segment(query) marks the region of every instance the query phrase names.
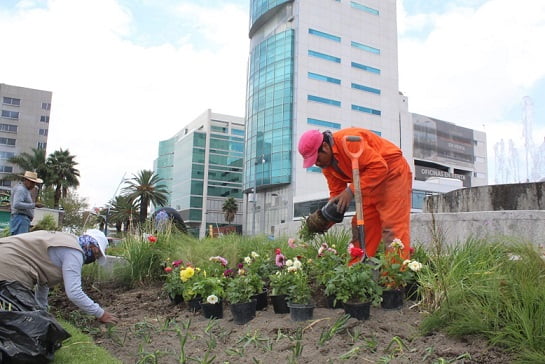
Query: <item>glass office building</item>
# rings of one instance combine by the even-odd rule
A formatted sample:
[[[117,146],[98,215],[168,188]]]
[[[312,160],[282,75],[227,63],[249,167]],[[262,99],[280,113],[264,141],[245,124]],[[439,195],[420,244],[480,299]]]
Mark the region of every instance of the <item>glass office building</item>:
[[[193,121],[172,137],[159,143],[159,154],[154,164],[154,170],[165,182],[169,190],[169,197],[168,204],[180,212],[191,233],[202,238],[207,232],[211,224],[215,231],[222,231],[227,225],[240,233],[242,229],[242,192],[244,145],[244,125],[243,118],[214,113],[208,110]],[[231,223],[226,222],[223,214],[222,207],[225,200],[231,197],[235,198],[239,207],[235,220]]]

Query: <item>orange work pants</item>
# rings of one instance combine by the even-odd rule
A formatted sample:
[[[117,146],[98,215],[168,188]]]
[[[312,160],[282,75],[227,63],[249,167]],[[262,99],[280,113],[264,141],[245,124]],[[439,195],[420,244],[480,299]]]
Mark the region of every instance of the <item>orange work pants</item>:
[[[400,239],[404,245],[403,254],[404,259],[410,259],[410,222],[412,179],[412,174],[409,165],[403,157],[389,163],[389,172],[387,178],[378,186],[374,190],[372,195],[362,195],[365,238],[365,249],[367,256],[374,257],[381,241],[388,245],[396,238]],[[353,216],[352,223],[353,228],[357,225],[357,215]]]

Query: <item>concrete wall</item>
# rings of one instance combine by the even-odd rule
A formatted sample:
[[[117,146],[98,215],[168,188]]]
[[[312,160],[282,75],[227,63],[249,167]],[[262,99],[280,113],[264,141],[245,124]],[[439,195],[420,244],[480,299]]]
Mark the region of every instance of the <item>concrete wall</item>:
[[[423,208],[423,212],[445,213],[458,212],[485,211],[514,210],[540,210],[545,209],[545,182],[535,182],[531,183],[524,183],[480,186],[455,190],[444,194],[431,196],[426,198]]]
[[[498,211],[450,213],[417,213],[411,214],[411,243],[430,247],[434,236],[438,236],[446,244],[451,245],[466,241],[471,238],[482,238],[493,239],[497,237],[508,237],[518,241],[526,241],[545,245],[545,211],[535,210],[521,210],[517,211]],[[298,220],[274,227],[274,238],[282,238],[297,237],[297,232],[301,224]],[[351,218],[345,218],[344,222],[335,225],[332,229],[350,229]]]

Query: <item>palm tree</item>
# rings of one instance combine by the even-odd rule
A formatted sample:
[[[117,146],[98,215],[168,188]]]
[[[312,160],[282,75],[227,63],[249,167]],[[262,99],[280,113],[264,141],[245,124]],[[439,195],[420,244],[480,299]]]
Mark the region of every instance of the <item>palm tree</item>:
[[[132,203],[128,197],[129,196],[118,195],[111,203],[111,207],[108,213],[108,221],[115,223],[117,233],[121,232],[122,228],[126,233],[129,229],[132,221],[135,220],[136,211],[138,210],[138,206]]]
[[[238,211],[238,205],[236,201],[233,197],[229,197],[229,198],[225,200],[222,207],[222,211],[224,214],[225,219],[229,225],[230,224],[234,221],[236,214]]]
[[[17,167],[22,171],[33,171],[37,173],[39,178],[43,179],[45,183],[47,180],[46,153],[45,149],[32,148],[31,153],[23,152],[19,154],[8,159],[7,161]],[[7,175],[2,179],[6,181],[11,181],[20,179],[20,172],[15,172]]]
[[[123,190],[132,203],[138,203],[140,207],[139,220],[140,223],[144,223],[147,218],[148,210],[150,204],[153,203],[154,206],[161,207],[167,203],[168,199],[168,191],[166,186],[162,184],[163,179],[150,170],[141,170],[138,175],[134,175],[130,180],[126,182],[127,186]]]
[[[69,188],[79,186],[79,170],[74,167],[79,163],[74,161],[75,156],[70,155],[69,151],[60,149],[61,150],[56,151],[49,155],[46,162],[47,172],[47,184],[54,186],[55,190],[54,199],[54,204],[53,208],[58,208],[61,197],[66,197]]]

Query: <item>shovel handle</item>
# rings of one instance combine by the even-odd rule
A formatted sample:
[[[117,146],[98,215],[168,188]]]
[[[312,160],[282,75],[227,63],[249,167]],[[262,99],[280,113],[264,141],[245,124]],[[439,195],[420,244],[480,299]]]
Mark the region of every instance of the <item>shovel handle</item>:
[[[348,142],[361,142],[361,137],[357,136],[345,136],[343,139],[343,146],[345,153],[349,155],[351,159],[352,165],[352,169],[359,169],[358,162],[358,160],[361,155],[363,151],[363,144],[360,144],[360,146],[359,150],[355,152],[351,152],[348,147]]]
[[[359,164],[358,162],[359,158],[363,152],[363,147],[362,138],[359,136],[345,136],[343,139],[343,147],[346,154],[350,156],[351,160],[353,177],[354,189],[354,193],[356,208],[356,212],[357,224],[359,232],[359,238],[361,247],[364,251],[364,259],[366,255],[364,234],[363,227],[364,225],[363,208],[359,168]],[[348,148],[348,142],[359,142],[359,149],[355,152],[351,152]]]

